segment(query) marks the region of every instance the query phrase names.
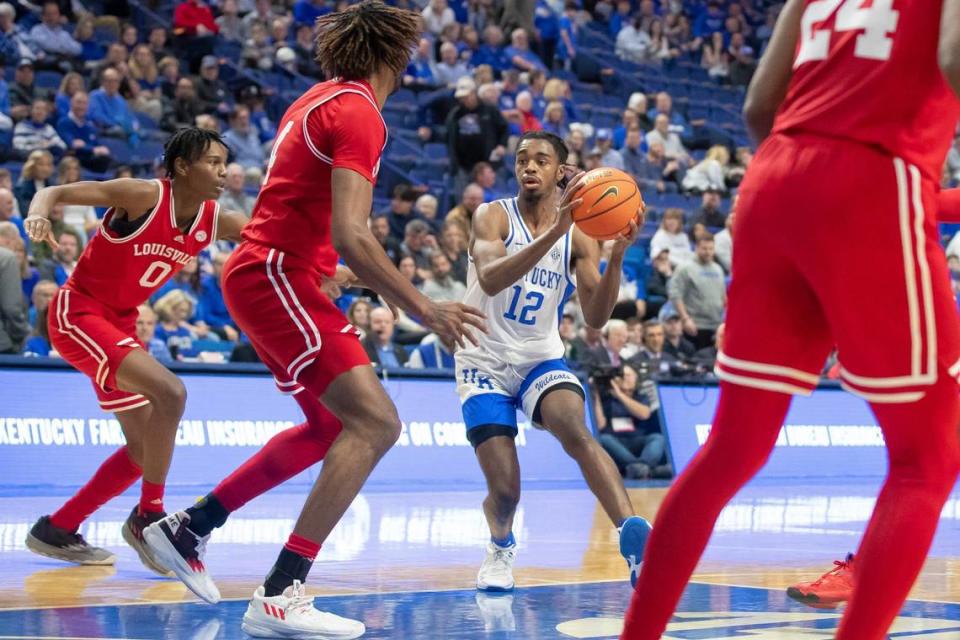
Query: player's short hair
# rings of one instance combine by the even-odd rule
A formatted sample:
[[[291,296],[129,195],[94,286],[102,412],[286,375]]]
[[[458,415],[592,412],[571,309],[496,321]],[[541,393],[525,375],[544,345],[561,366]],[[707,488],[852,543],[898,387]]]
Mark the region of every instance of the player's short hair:
[[[525,140],[542,140],[547,142],[554,148],[560,164],[565,164],[569,155],[569,151],[563,140],[555,134],[544,131],[529,131],[520,137],[517,144],[517,149]]]
[[[228,147],[218,132],[212,130],[195,127],[186,127],[178,130],[167,140],[164,146],[163,161],[165,170],[168,177],[173,177],[175,173],[175,161],[179,158],[190,164],[199,160],[213,143],[221,144],[229,151]]]
[[[363,0],[342,11],[325,15],[317,20],[316,55],[317,62],[328,77],[339,77],[345,80],[369,79],[383,64],[398,76],[406,69],[420,36],[420,14],[386,5],[379,0]]]

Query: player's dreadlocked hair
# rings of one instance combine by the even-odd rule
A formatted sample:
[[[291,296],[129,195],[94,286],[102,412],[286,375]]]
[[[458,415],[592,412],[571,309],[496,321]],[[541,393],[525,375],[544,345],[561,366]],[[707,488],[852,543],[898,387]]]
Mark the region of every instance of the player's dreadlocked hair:
[[[386,5],[379,0],[363,0],[342,11],[324,16],[317,20],[317,60],[327,77],[339,77],[345,80],[366,79],[373,75],[381,65],[385,65],[399,76],[407,67],[413,50],[420,38],[420,18],[418,14]]]
[[[167,140],[164,146],[163,162],[167,176],[172,178],[175,174],[175,159],[182,158],[186,163],[191,164],[203,156],[211,144],[218,143],[229,149],[218,132],[211,130],[194,127],[186,127],[178,130]]]

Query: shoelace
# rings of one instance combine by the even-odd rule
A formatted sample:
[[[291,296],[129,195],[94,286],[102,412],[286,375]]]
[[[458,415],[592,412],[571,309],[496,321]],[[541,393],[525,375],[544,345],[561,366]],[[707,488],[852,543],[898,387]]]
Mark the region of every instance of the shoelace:
[[[286,612],[298,612],[306,610],[315,611],[313,607],[314,598],[306,595],[305,591],[299,581],[294,581],[293,595],[284,610]]]
[[[848,568],[852,560],[849,556],[844,560],[835,560],[834,563],[835,567],[813,582],[811,585],[818,586],[829,577],[837,575],[842,571]]]
[[[515,551],[512,549],[502,549],[498,548],[495,552],[494,557],[494,563],[504,563],[508,561],[512,561],[515,556]]]

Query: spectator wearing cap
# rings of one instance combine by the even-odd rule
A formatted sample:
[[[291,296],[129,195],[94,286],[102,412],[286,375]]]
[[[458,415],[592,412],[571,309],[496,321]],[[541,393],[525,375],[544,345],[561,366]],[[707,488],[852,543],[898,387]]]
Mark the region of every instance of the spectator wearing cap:
[[[444,42],[440,48],[440,61],[433,66],[433,77],[438,85],[449,87],[454,87],[461,78],[470,76],[470,70],[466,63],[458,58],[457,49],[455,45],[449,42]]]
[[[601,166],[624,170],[625,167],[623,158],[619,151],[613,149],[613,135],[610,129],[605,128],[597,130],[596,143],[601,152]]]
[[[690,221],[691,228],[699,224],[703,225],[709,229],[718,229],[725,226],[726,216],[721,209],[721,191],[713,188],[708,188],[702,195],[701,205]]]
[[[665,114],[660,114],[656,116],[654,123],[654,129],[647,133],[645,138],[648,148],[652,148],[653,145],[658,143],[663,147],[665,157],[669,160],[676,160],[680,166],[687,167],[690,163],[690,157],[688,152],[681,141],[677,133],[670,131],[669,117]]]
[[[250,111],[245,105],[237,105],[230,117],[230,127],[223,135],[223,139],[230,149],[235,162],[239,163],[244,168],[252,182],[259,184],[258,177],[262,171],[266,157],[264,146],[260,141],[259,134],[250,122]]]
[[[547,67],[538,55],[531,50],[529,46],[529,37],[527,31],[521,28],[515,28],[511,34],[511,42],[510,46],[506,47],[505,52],[515,69],[522,71],[531,71],[535,69],[546,71]]]
[[[16,10],[13,5],[3,1],[0,5],[0,52],[3,56],[3,63],[7,65],[13,64],[22,59],[33,59],[36,55],[29,43],[29,34],[24,33],[16,21]]]
[[[509,127],[498,109],[480,102],[477,94],[475,81],[468,77],[463,77],[457,83],[454,95],[458,103],[449,113],[446,122],[451,171],[455,173],[455,191],[460,192],[468,181],[469,173],[478,162],[499,162],[505,154]]]
[[[406,184],[399,184],[394,187],[391,201],[388,209],[381,213],[387,218],[389,225],[389,232],[391,236],[399,241],[404,237],[406,227],[409,222],[420,218],[414,209],[414,204],[419,196],[419,192]]]
[[[223,117],[227,116],[231,112],[233,100],[227,84],[219,77],[220,69],[220,61],[215,55],[207,55],[202,58],[199,75],[195,82],[197,97],[203,106],[204,112],[215,113]]]
[[[41,22],[33,26],[30,33],[30,40],[43,52],[43,62],[44,66],[66,70],[72,70],[77,66],[79,57],[83,49],[82,45],[67,31],[62,27],[60,8],[58,2],[44,2],[41,15]]]
[[[19,122],[13,130],[13,150],[18,159],[25,160],[32,151],[48,151],[56,158],[60,158],[67,148],[54,127],[47,122],[49,111],[48,101],[43,99],[36,99],[32,104],[30,117]]]
[[[222,209],[242,212],[249,217],[252,213],[255,199],[244,191],[245,179],[245,171],[242,165],[234,162],[228,165],[226,172],[225,187],[218,201]]]
[[[650,247],[650,255],[657,256],[665,249],[669,251],[670,262],[675,266],[693,259],[693,253],[690,247],[690,241],[683,229],[683,210],[678,208],[669,208],[664,213],[659,228],[651,240]]]
[[[122,77],[118,70],[108,67],[102,71],[100,78],[100,87],[90,93],[89,118],[105,135],[112,136],[127,137],[132,142],[138,138],[139,124],[126,101],[119,92]]]
[[[34,81],[35,76],[34,63],[29,59],[24,58],[17,63],[15,71],[13,84],[9,87],[9,97],[10,107],[9,114],[14,121],[19,121],[29,116],[32,104],[35,99],[43,97],[42,93],[36,88]]]
[[[294,20],[297,25],[306,25],[312,29],[317,19],[330,12],[325,0],[297,0],[293,6],[293,16]]]
[[[483,31],[483,43],[471,59],[471,64],[475,67],[482,65],[488,65],[497,72],[502,72],[512,68],[512,63],[504,48],[504,35],[500,28],[495,25],[488,25]]]

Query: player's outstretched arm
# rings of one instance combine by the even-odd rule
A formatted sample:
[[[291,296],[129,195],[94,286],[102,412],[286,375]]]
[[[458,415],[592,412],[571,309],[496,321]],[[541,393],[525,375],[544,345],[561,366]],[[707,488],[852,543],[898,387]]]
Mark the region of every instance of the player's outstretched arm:
[[[567,232],[572,224],[571,211],[583,201],[573,198],[582,177],[580,173],[565,189],[556,221],[547,231],[516,253],[507,256],[504,239],[508,232],[507,214],[502,205],[495,203],[481,205],[474,214],[472,255],[477,270],[478,282],[486,295],[493,296],[522,279]]]
[[[332,174],[332,238],[334,246],[354,274],[371,288],[412,315],[417,316],[430,329],[449,342],[464,346],[464,339],[474,341],[469,325],[485,331],[484,315],[478,310],[460,303],[449,302],[441,303],[428,299],[400,274],[370,230],[367,221],[372,203],[373,184],[360,174],[348,168],[334,167]]]
[[[573,255],[576,266],[578,296],[586,325],[600,330],[608,321],[618,298],[625,250],[632,244],[639,232],[639,227],[635,222],[631,222],[631,231],[616,241],[606,268],[602,276],[599,271],[600,253],[600,246],[597,241],[587,236],[578,229],[573,233]]]
[[[250,218],[242,212],[229,211],[220,209],[218,213],[217,224],[217,240],[227,240],[235,242],[240,242],[243,228],[249,222]]]
[[[956,95],[960,98],[960,0],[943,0],[941,19],[941,28],[938,55],[940,67]]]
[[[792,68],[804,5],[803,0],[788,0],[777,21],[772,38],[761,60],[749,86],[743,110],[744,120],[752,139],[758,144],[766,138],[773,126],[775,115],[786,95],[792,72]]]
[[[31,202],[24,226],[32,242],[40,242],[45,241],[55,246],[49,218],[50,213],[57,204],[84,205],[99,207],[114,207],[126,211],[129,219],[133,220],[150,212],[160,199],[160,189],[155,181],[123,178],[101,182],[85,181],[68,184],[46,187],[38,191]]]

